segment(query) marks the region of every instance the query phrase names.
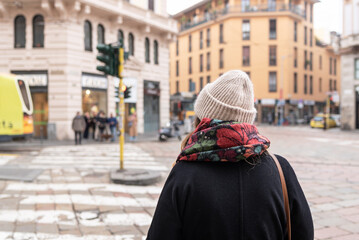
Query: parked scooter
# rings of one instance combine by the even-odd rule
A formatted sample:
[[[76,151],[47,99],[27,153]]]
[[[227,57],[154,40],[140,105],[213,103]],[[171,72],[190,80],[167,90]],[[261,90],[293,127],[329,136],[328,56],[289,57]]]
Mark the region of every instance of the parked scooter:
[[[179,132],[179,126],[178,122],[174,121],[172,122],[168,122],[166,125],[166,127],[161,127],[160,131],[159,132],[159,141],[161,141],[163,142],[168,140],[168,138],[176,137],[180,140],[181,140],[181,136]]]

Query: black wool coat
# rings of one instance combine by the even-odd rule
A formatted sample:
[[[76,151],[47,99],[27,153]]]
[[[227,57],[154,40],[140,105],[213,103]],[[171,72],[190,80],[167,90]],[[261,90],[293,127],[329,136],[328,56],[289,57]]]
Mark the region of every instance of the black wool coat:
[[[281,183],[277,167],[269,155],[264,154],[255,166],[243,161],[234,163],[228,162],[194,162],[180,161],[173,168],[164,186],[148,233],[147,240],[284,240],[288,239],[284,206]],[[292,240],[313,240],[314,236],[313,223],[309,207],[295,173],[287,160],[277,155],[285,176],[289,197],[292,232]]]

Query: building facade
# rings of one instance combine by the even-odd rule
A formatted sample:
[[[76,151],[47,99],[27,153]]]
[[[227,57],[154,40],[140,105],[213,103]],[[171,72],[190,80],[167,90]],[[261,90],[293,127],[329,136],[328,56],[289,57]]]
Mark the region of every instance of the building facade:
[[[0,0],[0,51],[2,56],[0,60],[0,72],[10,72],[21,75],[29,80],[34,104],[35,135],[61,139],[73,138],[71,127],[72,120],[77,111],[96,114],[100,109],[108,115],[117,111],[116,107],[118,100],[115,95],[118,79],[104,76],[95,67],[102,64],[95,59],[98,54],[96,47],[99,43],[116,43],[121,38],[130,57],[125,64],[123,76],[125,85],[131,86],[131,98],[126,99],[126,114],[130,108],[135,107],[137,112],[139,133],[157,131],[161,123],[166,123],[169,119],[169,45],[177,31],[176,22],[167,16],[165,0],[135,0],[131,1],[115,0],[94,1],[86,0],[62,0],[6,1]]]
[[[341,79],[342,77],[341,108],[341,123],[342,129],[350,130],[359,129],[359,16],[358,12],[359,8],[359,0],[343,0],[343,33],[340,42],[341,66],[342,70]]]
[[[313,27],[313,5],[318,1],[312,0],[205,0],[173,16],[179,23],[180,32],[176,41],[170,45],[171,62],[170,66],[171,94],[179,92],[191,92],[198,93],[204,85],[213,81],[219,76],[230,69],[240,69],[247,72],[253,82],[258,113],[257,122],[270,122],[275,120],[284,119],[286,123],[298,123],[307,121],[316,113],[325,111],[325,107],[329,94],[336,96],[340,86],[340,59],[334,52],[332,47],[320,43],[315,37]],[[339,102],[331,105],[331,111],[337,111]]]

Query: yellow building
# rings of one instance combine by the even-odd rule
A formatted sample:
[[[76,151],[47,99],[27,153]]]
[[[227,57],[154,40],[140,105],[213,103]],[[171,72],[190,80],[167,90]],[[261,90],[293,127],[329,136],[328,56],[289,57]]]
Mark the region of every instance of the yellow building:
[[[170,78],[171,94],[176,96],[180,92],[189,92],[198,93],[206,83],[214,81],[221,74],[232,69],[240,69],[248,73],[254,85],[256,104],[258,112],[257,122],[268,122],[282,116],[291,123],[304,121],[318,112],[324,112],[328,92],[340,92],[340,82],[339,58],[330,46],[324,46],[315,39],[313,29],[313,4],[319,1],[313,0],[232,0],[225,1],[217,0],[203,0],[197,4],[175,15],[174,18],[178,21],[180,32],[176,41],[170,45]]]

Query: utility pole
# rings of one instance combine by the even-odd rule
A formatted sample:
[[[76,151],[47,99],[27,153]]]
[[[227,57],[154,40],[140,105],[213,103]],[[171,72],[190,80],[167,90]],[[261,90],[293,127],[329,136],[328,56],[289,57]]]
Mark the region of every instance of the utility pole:
[[[120,170],[124,170],[124,141],[125,141],[124,137],[125,131],[124,132],[125,118],[125,110],[124,99],[123,82],[123,75],[122,77],[124,62],[124,52],[122,40],[121,40],[119,49],[117,50],[119,51],[118,56],[118,63],[119,61],[118,68],[119,88],[119,94],[120,102],[119,107],[120,119],[121,123],[119,143],[120,147]]]

